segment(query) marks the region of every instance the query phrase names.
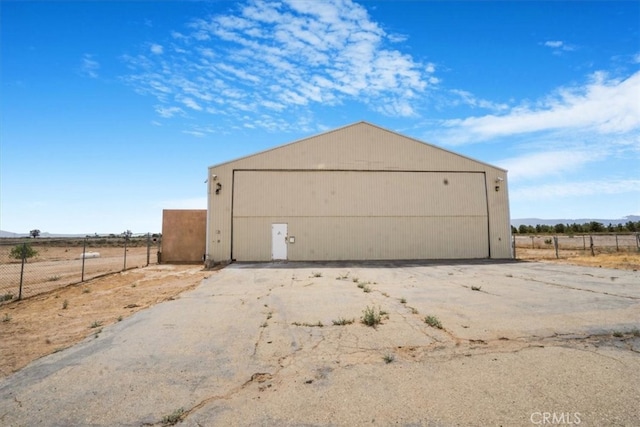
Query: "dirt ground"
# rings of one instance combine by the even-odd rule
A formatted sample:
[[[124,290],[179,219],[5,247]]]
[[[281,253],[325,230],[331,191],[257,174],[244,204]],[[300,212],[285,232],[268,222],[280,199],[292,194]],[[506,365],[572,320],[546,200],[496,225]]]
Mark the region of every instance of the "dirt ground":
[[[4,377],[20,369],[36,359],[71,346],[91,335],[99,334],[102,327],[116,322],[150,306],[174,298],[183,291],[194,288],[204,278],[216,273],[209,271],[204,271],[200,265],[184,265],[180,266],[157,265],[118,273],[70,286],[19,301],[0,304],[0,377]]]
[[[17,302],[0,304],[0,378],[19,370],[34,360],[69,347],[91,335],[99,334],[102,327],[118,321],[155,304],[172,299],[184,291],[196,287],[202,280],[216,272],[203,270],[200,265],[156,265],[114,274],[56,290]],[[556,260],[554,250],[536,250],[517,248],[518,259],[622,269],[637,271],[640,267],[640,253],[623,253],[603,254],[593,257],[576,250],[576,255]]]
[[[589,251],[577,250],[563,250],[559,252],[560,258],[556,258],[555,251],[553,248],[545,249],[533,249],[516,247],[516,253],[517,259],[531,261],[541,261],[592,267],[609,268],[637,271],[640,270],[640,252],[636,251],[627,251],[603,253],[597,253],[593,257]]]

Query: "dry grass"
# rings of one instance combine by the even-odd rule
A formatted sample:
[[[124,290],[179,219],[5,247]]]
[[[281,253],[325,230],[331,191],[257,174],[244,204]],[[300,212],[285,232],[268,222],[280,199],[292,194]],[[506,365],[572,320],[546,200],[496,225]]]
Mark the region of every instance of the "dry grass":
[[[640,252],[633,251],[623,252],[596,252],[595,256],[592,256],[589,250],[585,251],[581,250],[561,250],[559,253],[560,258],[556,260],[555,251],[552,249],[535,249],[517,248],[516,253],[518,259],[534,261],[546,261],[584,266],[630,270],[635,271],[640,270]]]
[[[99,318],[100,326],[107,326],[123,319],[138,311],[163,301],[172,299],[182,292],[198,285],[202,279],[212,273],[192,266],[155,266],[114,274],[77,285],[69,286],[19,301],[0,304],[0,317],[8,315],[11,320],[0,324],[0,378],[18,370],[34,360],[72,345],[95,333],[89,326]],[[91,292],[82,292],[89,287]],[[138,285],[132,289],[132,284]]]

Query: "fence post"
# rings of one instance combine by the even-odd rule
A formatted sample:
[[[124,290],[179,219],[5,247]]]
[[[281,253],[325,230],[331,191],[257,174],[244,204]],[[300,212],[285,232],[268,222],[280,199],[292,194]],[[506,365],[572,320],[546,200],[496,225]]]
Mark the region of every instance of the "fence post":
[[[594,256],[595,256],[594,250],[594,246],[593,237],[594,236],[590,235],[590,245],[591,255]]]
[[[558,259],[559,258],[558,247],[559,249],[558,238],[557,236],[553,236],[553,240],[555,249],[556,258]]]
[[[516,252],[516,237],[517,236],[513,235],[513,258],[516,259],[517,259]]]
[[[19,291],[18,300],[20,300],[22,296],[23,283],[24,269],[24,265],[26,261],[26,254],[27,252],[26,243],[23,243],[22,251],[21,264],[21,271],[20,276]]]
[[[85,237],[83,245],[82,264],[81,282],[84,282],[85,262],[86,256],[86,250],[87,238]]]
[[[640,233],[636,233],[636,243],[638,251],[640,251]]]
[[[616,252],[619,252],[618,237],[617,233],[616,235],[615,233],[616,248]]]
[[[534,247],[534,236],[530,236],[532,245],[532,249],[536,249]]]
[[[151,238],[151,234],[149,233],[147,233],[147,261],[146,266],[149,266],[150,264],[150,254]]]
[[[586,251],[586,241],[584,233],[582,236],[583,238],[583,251]]]
[[[123,271],[126,271],[126,265],[127,247],[128,236],[125,232],[124,249],[124,260]]]

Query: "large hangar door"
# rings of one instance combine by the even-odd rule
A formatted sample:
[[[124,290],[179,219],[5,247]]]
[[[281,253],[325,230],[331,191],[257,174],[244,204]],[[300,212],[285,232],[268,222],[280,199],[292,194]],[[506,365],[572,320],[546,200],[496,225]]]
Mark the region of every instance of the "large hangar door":
[[[288,260],[345,260],[487,258],[489,254],[487,199],[484,174],[475,172],[334,171],[234,171],[232,242],[233,258],[242,261],[267,261],[271,259],[271,223],[288,223],[288,234],[295,243],[288,243]]]

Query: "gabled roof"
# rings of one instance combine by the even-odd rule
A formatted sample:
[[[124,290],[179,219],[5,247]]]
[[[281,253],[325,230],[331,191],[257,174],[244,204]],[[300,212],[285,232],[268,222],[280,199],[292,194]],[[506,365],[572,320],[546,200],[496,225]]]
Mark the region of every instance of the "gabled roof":
[[[215,168],[232,163],[239,162],[270,153],[275,151],[284,149],[308,142],[310,140],[320,138],[324,136],[328,136],[334,133],[341,132],[351,128],[364,126],[376,129],[380,131],[392,134],[402,138],[442,152],[457,157],[502,171],[507,173],[507,170],[496,166],[443,148],[387,129],[377,125],[364,121],[360,121],[314,135],[313,135],[251,154],[210,166],[209,168]]]

